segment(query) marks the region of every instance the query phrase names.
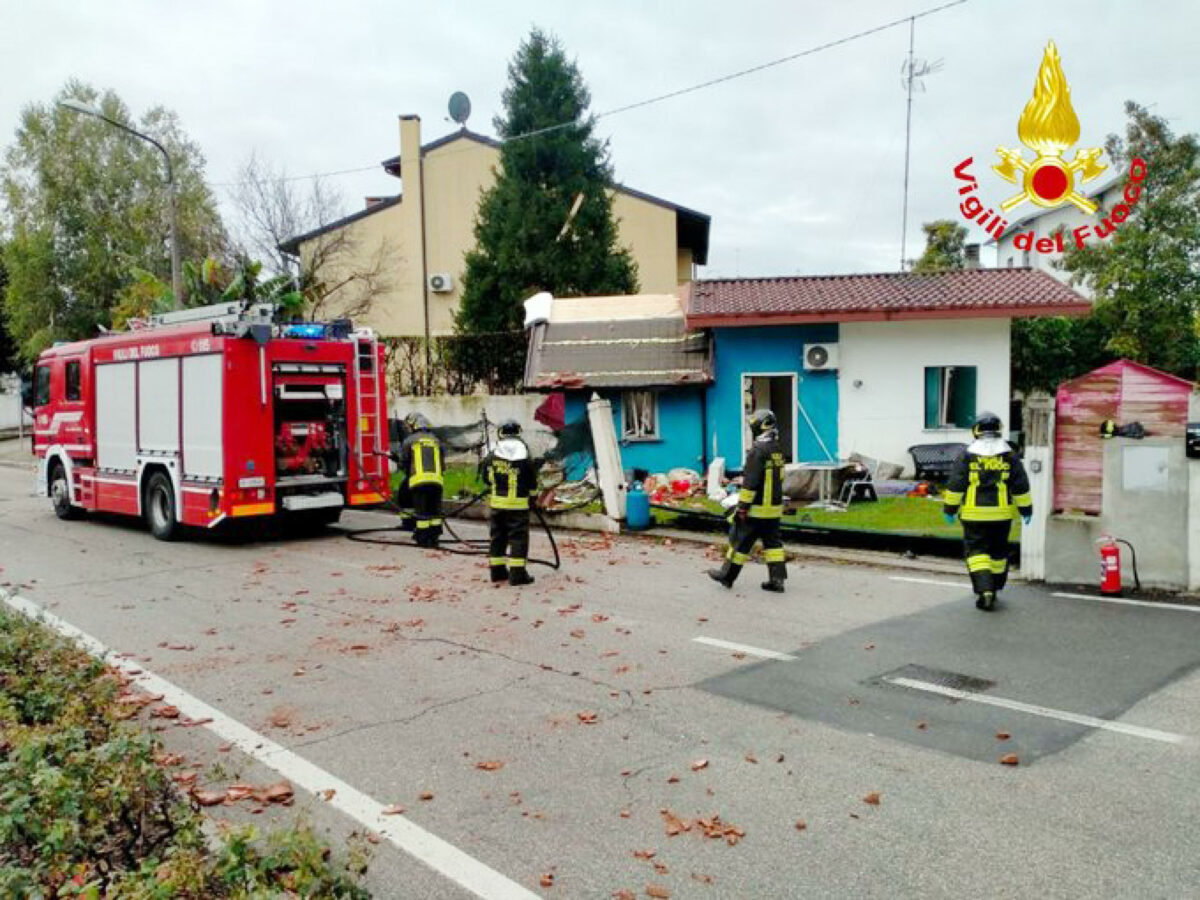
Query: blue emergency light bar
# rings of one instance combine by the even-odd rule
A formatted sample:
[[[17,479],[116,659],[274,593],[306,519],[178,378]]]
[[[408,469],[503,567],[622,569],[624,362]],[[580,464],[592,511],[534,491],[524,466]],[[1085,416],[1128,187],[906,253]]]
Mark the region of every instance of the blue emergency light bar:
[[[282,336],[285,338],[304,339],[322,339],[326,337],[327,333],[327,325],[324,323],[298,323],[289,325],[284,328]]]

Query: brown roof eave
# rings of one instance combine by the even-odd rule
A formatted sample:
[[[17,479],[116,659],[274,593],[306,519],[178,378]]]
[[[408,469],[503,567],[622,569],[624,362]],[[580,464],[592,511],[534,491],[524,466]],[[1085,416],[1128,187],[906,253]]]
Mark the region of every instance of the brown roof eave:
[[[611,378],[615,380],[610,383],[607,377],[588,379],[570,372],[556,372],[539,374],[533,381],[526,380],[525,389],[529,391],[548,392],[579,390],[613,389],[630,390],[660,388],[705,387],[715,383],[711,374],[697,372],[686,377],[671,379],[667,378],[620,381],[621,373],[612,373]]]
[[[1072,305],[959,308],[953,309],[838,311],[803,313],[781,312],[777,313],[765,312],[708,315],[688,313],[685,317],[686,325],[689,330],[718,327],[746,327],[768,325],[917,320],[991,318],[1024,318],[1042,316],[1083,316],[1093,311],[1090,302]]]
[[[347,226],[362,219],[392,207],[402,202],[402,195],[397,195],[393,197],[383,199],[363,209],[305,233],[290,238],[278,245],[278,250],[293,256],[298,255],[302,244],[315,239],[325,234]]]

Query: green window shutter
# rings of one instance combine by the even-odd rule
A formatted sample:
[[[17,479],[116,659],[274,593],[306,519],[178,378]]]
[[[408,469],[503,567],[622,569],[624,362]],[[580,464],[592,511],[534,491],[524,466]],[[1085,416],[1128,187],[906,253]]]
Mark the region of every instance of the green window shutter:
[[[939,420],[940,396],[942,377],[942,367],[925,367],[925,428],[932,429],[940,426]]]
[[[961,366],[955,368],[952,380],[952,394],[950,401],[951,419],[958,428],[969,428],[973,425],[976,414],[977,392],[977,367],[971,366]]]

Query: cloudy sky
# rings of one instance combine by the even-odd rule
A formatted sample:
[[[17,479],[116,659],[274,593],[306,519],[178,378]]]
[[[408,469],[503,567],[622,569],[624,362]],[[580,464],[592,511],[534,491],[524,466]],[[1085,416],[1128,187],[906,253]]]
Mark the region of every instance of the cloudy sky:
[[[116,91],[136,114],[157,103],[173,108],[206,155],[210,182],[228,183],[252,149],[294,175],[369,167],[398,152],[398,114],[420,114],[426,141],[447,133],[446,100],[455,89],[468,92],[475,108],[469,126],[490,135],[511,54],[532,25],[554,32],[578,61],[600,113],[789,55],[938,6],[946,0],[742,0],[555,2],[470,2],[209,0],[205,2],[0,0],[0,142],[10,142],[25,103],[49,100],[70,76]],[[618,181],[713,216],[709,276],[811,274],[895,270],[900,256],[905,100],[900,78],[909,38],[907,23],[828,50],[641,109],[600,118],[599,133],[609,139]],[[1016,145],[1016,120],[1029,97],[1046,40],[1057,41],[1087,147],[1124,128],[1123,101],[1134,98],[1168,119],[1175,131],[1200,131],[1199,4],[1185,0],[1107,0],[1049,4],[1035,0],[971,0],[916,22],[916,56],[943,64],[914,98],[908,255],[922,247],[920,222],[956,214],[953,166],[972,154],[993,204],[1007,195],[1004,184],[986,174],[997,144]],[[397,181],[377,170],[331,177],[353,212],[367,195],[396,193]]]

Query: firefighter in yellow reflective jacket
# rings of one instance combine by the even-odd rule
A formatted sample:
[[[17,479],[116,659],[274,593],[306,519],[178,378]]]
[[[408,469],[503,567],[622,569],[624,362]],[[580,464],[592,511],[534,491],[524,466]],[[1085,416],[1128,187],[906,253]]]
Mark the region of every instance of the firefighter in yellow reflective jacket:
[[[528,572],[529,526],[531,497],[537,488],[537,467],[521,437],[521,425],[510,418],[498,427],[498,443],[480,463],[480,475],[488,486],[489,518],[489,562],[491,581],[495,583],[506,580],[513,586],[533,583],[534,579]]]
[[[418,412],[406,416],[405,424],[409,433],[401,445],[398,461],[399,471],[403,479],[398,490],[398,505],[412,511],[415,542],[420,546],[436,548],[439,544],[443,526],[442,513],[443,481],[443,449],[428,420]]]
[[[954,464],[944,495],[944,515],[951,524],[958,515],[963,525],[966,563],[977,599],[976,607],[982,610],[993,610],[997,594],[1005,585],[1009,567],[1008,544],[1014,514],[1018,512],[1026,525],[1031,521],[1032,509],[1029,480],[1023,465],[1010,446],[1001,436],[1001,419],[993,413],[983,411],[977,418],[972,431],[974,440]]]
[[[779,441],[776,419],[770,410],[759,410],[752,415],[749,423],[754,443],[746,459],[737,506],[734,512],[726,558],[721,568],[709,571],[709,577],[728,588],[732,587],[756,542],[762,541],[764,559],[768,568],[768,580],[761,585],[762,589],[773,592],[783,592],[786,578],[786,557],[780,535],[780,521],[783,511],[782,483],[784,456]]]

